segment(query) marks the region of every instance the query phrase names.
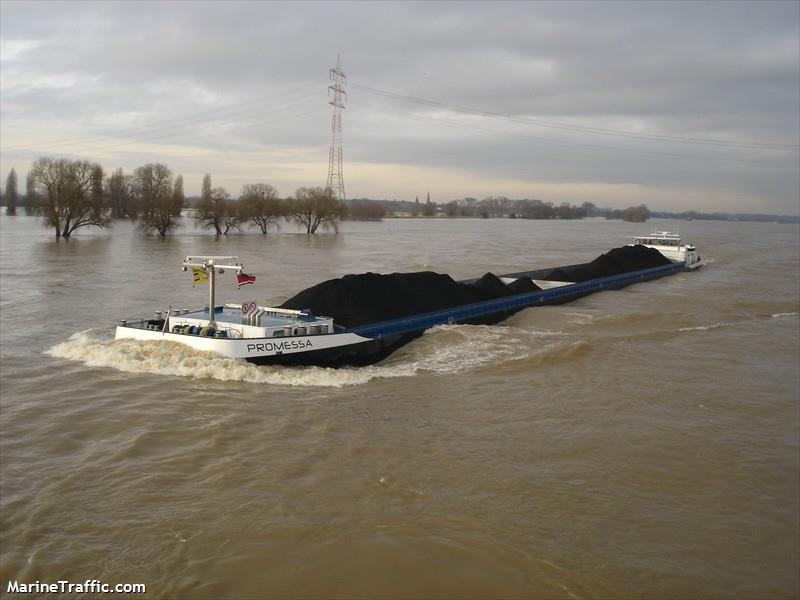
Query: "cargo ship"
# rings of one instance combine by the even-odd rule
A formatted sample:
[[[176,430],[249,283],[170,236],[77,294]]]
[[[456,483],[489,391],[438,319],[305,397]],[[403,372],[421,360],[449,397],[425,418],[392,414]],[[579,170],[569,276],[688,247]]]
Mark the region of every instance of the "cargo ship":
[[[565,303],[596,292],[622,288],[629,285],[699,268],[703,263],[694,246],[682,244],[679,236],[664,231],[634,238],[634,244],[616,248],[588,263],[496,275],[489,273],[478,279],[455,281],[447,275],[429,272],[349,275],[323,282],[303,291],[276,308],[252,303],[216,304],[215,277],[229,271],[249,284],[255,276],[245,274],[237,256],[186,256],[182,266],[184,271],[191,269],[196,281],[209,282],[209,304],[200,310],[176,309],[155,312],[152,318],[123,319],[116,328],[115,339],[176,342],[198,350],[258,364],[288,364],[330,366],[365,365],[378,362],[431,327],[449,324],[495,324],[524,308]]]

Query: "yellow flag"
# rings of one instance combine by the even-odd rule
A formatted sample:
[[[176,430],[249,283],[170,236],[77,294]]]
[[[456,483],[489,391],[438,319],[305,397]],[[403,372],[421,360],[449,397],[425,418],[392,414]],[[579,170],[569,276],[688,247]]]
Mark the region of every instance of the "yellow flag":
[[[192,268],[192,279],[194,285],[208,281],[208,275],[205,270],[201,269]]]

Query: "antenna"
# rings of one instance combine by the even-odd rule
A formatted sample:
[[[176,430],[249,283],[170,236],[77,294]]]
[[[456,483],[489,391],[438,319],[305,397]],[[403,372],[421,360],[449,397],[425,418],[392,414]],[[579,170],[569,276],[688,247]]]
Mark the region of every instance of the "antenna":
[[[336,67],[329,70],[329,78],[331,83],[328,87],[329,103],[332,107],[331,135],[332,135],[329,157],[329,164],[326,188],[340,201],[345,201],[345,192],[343,179],[342,124],[342,112],[345,108],[346,92],[346,77],[341,68],[341,61],[340,54],[337,54],[337,60]]]

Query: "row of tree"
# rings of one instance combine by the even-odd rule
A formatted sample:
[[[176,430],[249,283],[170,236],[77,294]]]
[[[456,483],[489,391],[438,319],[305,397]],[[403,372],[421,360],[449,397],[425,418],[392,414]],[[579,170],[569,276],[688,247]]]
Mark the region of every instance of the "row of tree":
[[[135,212],[128,215],[139,219],[142,230],[155,232],[163,236],[174,227],[184,205],[183,180],[180,175],[174,178],[171,171],[164,164],[150,164],[137,168],[133,174],[127,177],[118,172],[105,179],[102,167],[98,164],[87,161],[49,158],[45,157],[34,162],[28,174],[26,185],[26,213],[41,215],[45,225],[53,228],[57,238],[70,238],[75,230],[86,226],[107,227],[110,223],[116,206],[136,206]],[[7,212],[14,214],[17,208],[16,188],[14,202],[11,201],[8,182],[5,195]]]
[[[42,216],[45,225],[53,228],[57,238],[70,238],[75,230],[88,226],[106,227],[114,216],[141,217],[141,228],[164,235],[172,228],[175,217],[179,216],[184,204],[183,184],[181,175],[174,179],[171,172],[165,165],[151,164],[136,169],[133,175],[125,176],[119,170],[106,179],[100,164],[87,161],[48,158],[44,157],[34,162],[26,177],[26,193],[23,199],[18,193],[16,171],[12,169],[6,181],[4,197],[7,214],[14,215],[22,203],[27,215],[37,214]],[[131,212],[133,205],[137,210]]]
[[[27,177],[24,204],[26,213],[41,215],[45,225],[54,229],[57,238],[70,238],[75,230],[85,226],[107,227],[114,218],[138,220],[140,230],[164,237],[181,225],[181,212],[190,205],[184,195],[182,175],[175,176],[166,165],[159,163],[143,165],[127,175],[120,169],[105,177],[101,165],[88,161],[42,158],[33,163]],[[271,185],[260,183],[244,185],[240,198],[234,200],[224,188],[211,186],[211,176],[206,175],[192,215],[197,225],[221,235],[248,225],[266,234],[283,220],[296,222],[311,235],[321,228],[332,228],[338,231],[338,221],[348,215],[346,206],[337,200],[330,189],[317,187],[298,189],[293,197],[282,199]],[[7,214],[16,214],[22,199],[18,193],[16,171],[12,169],[6,182],[4,197]],[[358,210],[354,211],[353,218],[374,218],[374,210]]]
[[[26,196],[21,197],[18,192],[18,181],[16,171],[12,168],[6,180],[5,193],[0,196],[6,206],[6,214],[11,215],[16,215],[19,205],[24,206],[26,214],[33,214],[33,206],[28,200],[30,196],[31,182],[30,173],[26,182]]]
[[[145,165],[126,175],[120,168],[105,178],[101,165],[96,163],[63,159],[41,158],[34,163],[27,176],[24,207],[27,214],[40,214],[47,226],[53,227],[56,237],[69,238],[76,229],[86,226],[106,227],[113,218],[138,220],[141,231],[165,236],[181,224],[180,216],[184,208],[194,208],[193,217],[197,225],[220,236],[248,225],[266,234],[283,220],[294,221],[312,235],[320,228],[331,228],[338,232],[338,222],[343,219],[381,220],[386,213],[386,204],[364,199],[351,201],[349,206],[337,200],[331,190],[326,188],[299,188],[293,197],[281,199],[273,186],[262,183],[244,185],[239,199],[234,199],[223,187],[212,187],[210,174],[204,176],[200,198],[193,202],[185,199],[182,175],[174,176],[166,165],[159,163]],[[481,217],[486,218],[506,217],[528,219],[578,219],[593,215],[636,222],[646,221],[651,214],[645,205],[619,210],[597,207],[589,201],[577,207],[566,203],[557,206],[537,199],[515,200],[492,196],[479,200],[468,198],[439,205],[429,199],[424,203],[407,203],[413,216]],[[7,214],[15,214],[21,201],[17,188],[17,175],[13,168],[6,181],[5,198]]]
[[[607,219],[622,219],[623,221],[634,222],[646,222],[651,216],[651,212],[646,205],[642,204],[643,205],[629,207],[622,210],[611,210],[606,216]]]
[[[581,219],[587,217],[604,217],[608,219],[620,219],[634,221],[645,221],[651,216],[646,206],[630,207],[623,210],[597,207],[593,202],[584,202],[580,206],[564,203],[557,205],[537,199],[511,199],[504,196],[494,197],[490,196],[480,200],[473,198],[465,198],[439,204],[432,202],[429,195],[427,200],[421,203],[417,197],[416,202],[359,199],[350,202],[373,203],[415,217],[433,217],[437,216],[460,217],[542,219]]]
[[[257,228],[265,235],[271,228],[278,228],[281,220],[293,221],[304,228],[308,234],[315,234],[319,228],[331,228],[338,232],[338,222],[347,216],[346,206],[336,199],[330,188],[314,187],[310,188],[302,187],[297,190],[293,198],[281,199],[273,186],[261,183],[244,185],[239,200],[233,200],[224,188],[211,188],[210,175],[205,175],[203,183],[202,194],[195,208],[194,218],[202,229],[211,229],[218,235],[225,235],[233,229],[239,229],[246,224]]]
[[[514,200],[504,197],[490,197],[477,201],[451,201],[444,205],[443,212],[449,216],[478,216],[486,218],[508,217],[512,218],[533,219],[580,219],[590,215],[595,208],[594,204],[587,202],[580,206],[574,206],[566,203],[556,206],[551,203],[536,199],[524,199]]]
[[[645,205],[619,210],[607,208],[598,208],[593,202],[584,202],[580,206],[563,203],[559,205],[536,199],[524,199],[514,200],[504,197],[490,197],[478,201],[473,199],[466,199],[462,201],[451,201],[444,205],[443,212],[448,216],[479,216],[485,218],[503,217],[529,219],[581,219],[587,217],[604,217],[608,219],[619,219],[635,222],[644,222],[650,217],[650,212]],[[427,208],[427,204],[422,207]]]

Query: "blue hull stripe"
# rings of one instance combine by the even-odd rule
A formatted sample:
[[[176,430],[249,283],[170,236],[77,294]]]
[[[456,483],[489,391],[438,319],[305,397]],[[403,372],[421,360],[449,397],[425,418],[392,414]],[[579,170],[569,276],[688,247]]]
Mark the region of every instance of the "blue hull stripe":
[[[684,262],[673,264],[567,285],[552,289],[525,293],[437,311],[350,328],[345,330],[362,336],[375,338],[387,335],[403,334],[426,329],[441,324],[458,323],[494,313],[518,309],[557,300],[564,300],[606,289],[611,289],[672,274],[686,269]]]

